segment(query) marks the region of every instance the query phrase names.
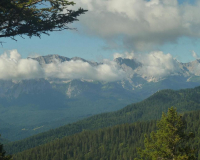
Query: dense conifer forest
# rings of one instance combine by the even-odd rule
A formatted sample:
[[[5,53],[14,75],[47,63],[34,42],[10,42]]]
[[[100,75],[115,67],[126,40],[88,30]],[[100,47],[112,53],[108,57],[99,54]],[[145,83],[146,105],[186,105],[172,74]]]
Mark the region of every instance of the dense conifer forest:
[[[111,126],[128,123],[132,123],[138,121],[142,121],[160,119],[162,112],[166,112],[168,108],[172,106],[176,107],[178,112],[181,113],[188,111],[192,111],[200,109],[200,98],[199,100],[200,92],[200,87],[197,87],[193,89],[186,89],[177,91],[169,90],[163,90],[156,93],[150,97],[145,100],[141,102],[129,105],[122,109],[118,111],[114,112],[101,114],[79,121],[75,123],[71,124],[39,134],[23,140],[16,142],[10,143],[4,146],[8,154],[13,154],[25,150],[53,141],[53,140],[62,138],[66,136],[72,135],[79,132],[98,129]]]
[[[138,122],[131,124],[126,124],[118,125],[111,127],[101,129],[94,131],[84,131],[80,133],[60,139],[55,140],[51,142],[34,148],[14,155],[14,160],[67,160],[65,159],[74,160],[110,160],[131,160],[138,156],[137,153],[137,147],[144,147],[144,134],[146,133],[149,135],[151,131],[157,130],[156,121],[148,121],[146,122]],[[195,133],[195,138],[187,142],[192,148],[196,149],[196,155],[200,160],[200,149],[199,151],[200,143],[200,110],[184,114],[184,119],[187,123],[186,132],[191,132]]]

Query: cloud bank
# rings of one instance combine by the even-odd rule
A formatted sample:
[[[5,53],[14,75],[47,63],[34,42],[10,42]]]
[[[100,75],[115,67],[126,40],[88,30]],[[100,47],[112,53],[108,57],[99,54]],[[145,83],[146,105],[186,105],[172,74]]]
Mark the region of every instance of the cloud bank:
[[[148,76],[153,77],[164,77],[169,75],[174,74],[180,71],[179,64],[177,60],[173,58],[171,54],[164,54],[163,52],[159,51],[155,52],[152,52],[148,54],[144,55],[140,55],[138,58],[138,59],[143,65],[141,69],[138,73],[139,73],[148,77]]]
[[[104,60],[104,64],[99,65],[95,67],[91,66],[89,63],[81,61],[76,61],[70,60],[72,61],[66,61],[62,63],[59,62],[55,63],[48,64],[43,66],[44,68],[45,73],[46,77],[51,78],[73,79],[89,79],[101,81],[115,81],[123,79],[126,75],[124,71],[121,69],[119,67],[116,63],[108,60]]]
[[[137,54],[133,53],[135,52],[122,54],[116,53],[112,56],[115,58],[116,58],[120,57],[128,59],[134,59],[142,64],[139,68],[140,69],[136,69],[134,72],[142,76],[143,77],[151,77],[160,78],[174,74],[178,73],[180,70],[179,64],[177,60],[173,58],[174,57],[170,54],[165,54],[161,51],[155,51],[147,54]]]
[[[15,50],[11,50],[0,55],[0,80],[19,80],[41,78],[45,78],[74,79],[80,79],[91,80],[104,81],[109,82],[133,78],[138,75],[146,79],[155,78],[162,78],[166,77],[170,75],[174,75],[182,73],[179,62],[170,54],[165,54],[161,51],[157,51],[151,52],[147,54],[138,54],[133,52],[129,53],[127,52],[123,54],[119,53],[112,54],[114,59],[120,57],[124,59],[124,61],[121,66],[114,60],[104,59],[100,65],[93,66],[86,62],[79,60],[73,60],[61,62],[55,59],[53,63],[41,65],[36,60],[30,59],[23,59],[19,53]],[[135,63],[140,64],[137,68],[132,69],[132,68],[128,66],[135,65]],[[199,75],[199,69],[194,69],[190,72],[195,74],[198,73]],[[193,51],[194,57],[198,57],[196,53]],[[131,61],[127,61],[126,59],[131,59]]]
[[[22,59],[20,54],[16,51],[18,50],[13,50],[6,53],[6,52],[1,55],[0,56],[0,79],[6,80],[11,79],[15,80],[28,79],[39,78],[43,78],[44,73],[42,68],[41,67],[38,62],[31,59]]]
[[[81,61],[67,61],[62,63],[57,61],[56,62],[56,63],[47,64],[43,66],[40,66],[38,62],[36,60],[28,59],[22,59],[20,54],[15,50],[11,50],[0,55],[0,79],[7,80],[11,80],[9,79],[16,80],[30,79],[39,78],[51,78],[74,79],[89,79],[103,81],[115,81],[123,79],[126,75],[124,71],[121,69],[119,67],[115,62],[107,60],[104,60],[104,64],[99,65],[95,67],[91,66],[89,63]]]
[[[109,42],[114,41],[120,37],[123,41],[123,47],[136,50],[149,50],[157,46],[170,42],[174,43],[180,38],[184,36],[189,37],[200,37],[200,21],[199,17],[200,13],[200,0],[197,0],[195,5],[190,4],[186,2],[181,4],[179,4],[177,0],[111,0],[75,0],[77,7],[81,7],[89,10],[86,14],[80,17],[80,23],[82,24],[83,28],[88,34],[97,36],[101,37],[105,39]]]

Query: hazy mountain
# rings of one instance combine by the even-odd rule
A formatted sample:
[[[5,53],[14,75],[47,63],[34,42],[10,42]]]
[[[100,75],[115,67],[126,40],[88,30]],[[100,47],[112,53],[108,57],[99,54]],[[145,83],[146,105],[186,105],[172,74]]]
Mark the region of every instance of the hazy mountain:
[[[76,121],[95,114],[106,112],[115,111],[122,108],[127,105],[132,103],[141,101],[156,92],[163,89],[176,89],[191,88],[200,85],[200,78],[197,71],[198,69],[199,60],[188,63],[177,63],[179,68],[178,70],[174,69],[174,72],[171,71],[163,76],[153,76],[145,74],[146,72],[144,64],[135,59],[117,58],[112,63],[117,66],[118,70],[127,74],[126,78],[121,78],[121,80],[113,81],[101,81],[83,78],[79,79],[53,78],[55,77],[25,80],[0,80],[0,106],[1,120],[7,123],[7,128],[0,126],[0,133],[7,134],[7,138],[11,140],[21,139],[34,134],[69,123]],[[102,70],[106,69],[100,66],[105,62],[100,63],[88,61],[77,57],[73,58],[69,58],[57,55],[49,55],[31,59],[38,61],[41,66],[45,68],[45,65],[54,64],[54,63],[60,65],[66,62],[84,62],[84,65],[95,68],[99,67],[98,70]],[[104,67],[107,67],[111,62],[106,62]],[[91,74],[95,74],[92,69]],[[14,135],[7,133],[17,133]],[[64,68],[68,70],[72,68]],[[79,67],[74,72],[80,69]],[[76,65],[71,67],[77,67]]]
[[[72,61],[79,61],[77,60],[81,61],[89,63],[89,64],[95,66],[99,64],[96,62],[94,62],[88,61],[82,58],[78,57],[68,58],[63,56],[55,55],[48,55],[46,56],[41,56],[34,58],[27,57],[29,58],[27,59],[32,59],[38,61],[40,65],[48,64],[58,62],[56,61],[62,62],[74,60]]]

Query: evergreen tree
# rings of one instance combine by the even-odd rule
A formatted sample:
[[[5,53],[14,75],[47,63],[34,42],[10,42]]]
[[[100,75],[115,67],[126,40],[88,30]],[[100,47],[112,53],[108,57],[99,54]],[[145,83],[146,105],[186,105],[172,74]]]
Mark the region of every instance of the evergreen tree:
[[[70,9],[69,10],[69,6],[74,5],[74,2],[70,2],[66,0],[0,0],[0,37],[8,37],[13,38],[18,35],[21,36],[26,35],[30,37],[35,36],[39,37],[43,34],[48,34],[52,31],[59,31],[67,29],[71,29],[67,25],[77,20],[78,16],[86,12],[87,11],[81,8],[75,11]]]
[[[143,150],[139,147],[138,152],[139,154],[142,159],[153,160],[194,160],[195,158],[194,154],[194,150],[187,146],[186,143],[190,138],[194,137],[193,133],[186,134],[184,131],[186,127],[186,123],[183,119],[181,115],[180,116],[172,106],[168,111],[167,116],[164,112],[161,119],[157,124],[158,129],[157,132],[152,132],[150,136],[150,138],[146,135],[145,134],[144,146],[145,144],[145,149]],[[135,158],[135,160],[139,160],[141,159]]]
[[[3,144],[0,143],[0,160],[12,160],[12,156],[5,156],[5,152],[6,153],[3,148]],[[1,136],[1,135],[0,134],[0,136]]]

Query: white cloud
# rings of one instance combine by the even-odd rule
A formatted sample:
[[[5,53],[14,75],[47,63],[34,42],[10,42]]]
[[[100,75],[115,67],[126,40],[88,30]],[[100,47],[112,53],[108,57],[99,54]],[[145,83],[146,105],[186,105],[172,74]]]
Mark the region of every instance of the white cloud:
[[[154,77],[161,78],[167,76],[171,74],[174,74],[180,71],[179,65],[177,60],[173,58],[174,57],[170,54],[165,54],[161,51],[155,51],[147,54],[134,54],[134,52],[133,52],[129,54],[128,53],[122,54],[114,54],[114,57],[118,56],[117,55],[123,58],[130,57],[126,55],[132,55],[132,60],[133,58],[135,59],[143,65],[138,69],[135,70],[135,72],[143,77]]]
[[[173,58],[171,54],[165,54],[160,51],[151,52],[147,54],[137,54],[133,52],[129,53],[127,52],[123,54],[118,53],[114,54],[115,58],[119,57],[131,59],[134,59],[142,64],[140,67],[133,71],[131,68],[127,68],[124,66],[120,67],[117,62],[106,59],[102,61],[103,63],[96,66],[91,66],[89,63],[78,60],[76,61],[71,60],[71,61],[60,62],[56,60],[52,63],[41,66],[36,60],[28,59],[23,59],[16,49],[11,51],[7,52],[0,55],[0,79],[7,80],[11,79],[14,80],[32,79],[37,78],[50,78],[73,79],[86,79],[111,82],[125,79],[128,77],[131,77],[136,73],[144,77],[156,77],[160,78],[179,72],[180,69],[177,60]]]
[[[38,62],[36,60],[28,59],[22,59],[20,54],[16,50],[12,50],[0,55],[0,79],[6,80],[10,79],[15,80],[32,79],[37,78],[52,78],[75,79],[90,79],[104,81],[114,81],[123,79],[126,76],[124,71],[121,69],[119,67],[115,62],[107,60],[104,60],[104,64],[99,65],[95,67],[91,66],[89,63],[81,61],[66,61],[62,63],[58,61],[55,60],[55,63],[47,64],[43,66],[40,66]]]
[[[29,54],[28,57],[32,58],[36,58],[42,56],[40,54],[36,53],[31,53],[33,54]]]
[[[111,40],[115,41],[118,36],[123,37],[124,46],[130,49],[141,50],[150,49],[153,47],[169,42],[175,42],[179,38],[184,36],[191,37],[200,37],[200,21],[199,17],[200,13],[200,1],[198,0],[196,4],[194,5],[187,3],[180,5],[177,0],[148,0],[150,1],[142,0],[79,0],[75,0],[77,6],[89,10],[86,14],[80,17],[80,22],[87,33],[105,38],[107,40]]]
[[[71,60],[73,61],[66,61],[62,63],[58,62],[59,63],[54,63],[48,64],[43,66],[46,74],[46,77],[50,78],[54,78],[73,79],[88,79],[104,81],[113,81],[120,80],[124,78],[125,78],[125,72],[121,69],[119,68],[115,62],[107,61],[104,60],[104,64],[99,65],[95,67],[91,66],[89,63],[81,61],[75,61]]]
[[[116,53],[113,54],[113,58],[115,59],[121,57],[121,58],[132,59],[134,58],[134,52],[130,52],[132,53],[125,52],[124,54]]]
[[[21,55],[16,51],[18,50],[12,50],[8,52],[1,55],[0,56],[0,79],[5,79],[3,80],[11,79],[16,80],[27,79],[38,78],[42,78],[44,73],[38,62],[31,59],[21,59]]]
[[[177,73],[180,70],[179,65],[177,60],[173,58],[171,54],[164,54],[163,52],[159,51],[155,52],[152,52],[146,55],[142,55],[139,60],[143,65],[140,71],[143,75],[157,77],[162,77],[167,76],[171,74]]]
[[[192,56],[196,59],[200,58],[199,57],[195,51],[192,51]]]

